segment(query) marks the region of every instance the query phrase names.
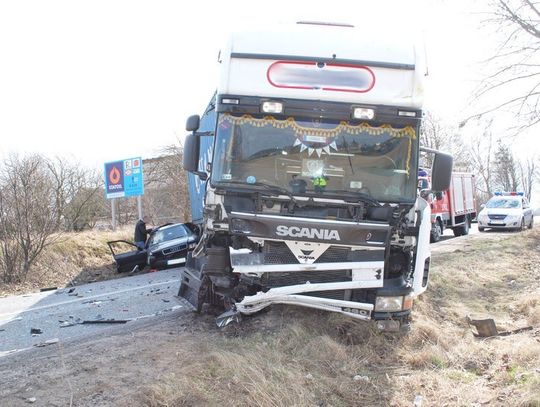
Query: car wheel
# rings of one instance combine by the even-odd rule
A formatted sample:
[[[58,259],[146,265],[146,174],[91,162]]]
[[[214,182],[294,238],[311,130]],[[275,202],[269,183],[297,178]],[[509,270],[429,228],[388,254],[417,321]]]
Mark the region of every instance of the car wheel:
[[[529,224],[529,229],[532,229],[534,225],[534,216],[531,216],[531,220]]]
[[[443,231],[442,225],[440,221],[436,221],[432,226],[430,240],[431,243],[435,243],[439,241],[440,241]]]
[[[522,218],[521,223],[521,225],[519,229],[518,227],[518,231],[522,231],[525,230],[525,223],[524,218]]]

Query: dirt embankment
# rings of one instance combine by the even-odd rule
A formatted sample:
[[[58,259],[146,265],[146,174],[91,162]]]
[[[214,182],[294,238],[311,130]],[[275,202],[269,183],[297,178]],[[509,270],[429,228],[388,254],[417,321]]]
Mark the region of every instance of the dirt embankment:
[[[178,314],[158,322],[131,326],[114,334],[76,344],[59,344],[32,352],[32,364],[24,364],[24,354],[0,362],[0,374],[4,384],[0,390],[0,399],[10,405],[25,405],[28,398],[35,397],[37,405],[72,405],[175,406],[413,406],[540,406],[540,228],[497,240],[477,241],[464,252],[434,254],[430,288],[415,305],[413,329],[408,336],[399,338],[381,335],[369,324],[353,321],[339,315],[290,307],[274,307],[269,311],[244,320],[243,324],[230,326],[223,330],[215,328],[212,317]],[[513,335],[488,339],[476,339],[465,321],[465,315],[483,313],[494,317],[500,330],[531,326],[532,330]]]
[[[36,263],[32,268],[24,282],[13,284],[0,284],[0,296],[11,294],[21,294],[38,291],[42,288],[53,287],[64,287],[68,285],[74,285],[120,277],[114,266],[111,253],[107,245],[107,241],[124,239],[132,240],[132,230],[125,228],[115,232],[109,231],[91,231],[66,233],[55,238],[55,243],[45,249]]]

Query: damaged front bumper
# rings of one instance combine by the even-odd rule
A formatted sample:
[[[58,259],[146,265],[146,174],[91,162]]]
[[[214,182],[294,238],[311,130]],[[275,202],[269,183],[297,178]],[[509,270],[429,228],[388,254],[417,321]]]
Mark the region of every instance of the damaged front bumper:
[[[323,284],[314,284],[308,283],[291,286],[273,288],[266,292],[260,292],[252,296],[247,296],[240,302],[236,304],[236,310],[243,314],[253,314],[272,304],[279,304],[298,305],[328,311],[341,313],[357,319],[367,320],[371,319],[371,314],[374,308],[373,304],[316,297],[306,295],[303,293],[322,291],[356,289],[372,288],[371,282],[359,281],[347,282]]]

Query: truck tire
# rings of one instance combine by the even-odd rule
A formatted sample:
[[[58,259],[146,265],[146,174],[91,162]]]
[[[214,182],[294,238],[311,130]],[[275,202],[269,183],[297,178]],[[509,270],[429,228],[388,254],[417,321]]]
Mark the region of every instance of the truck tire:
[[[454,235],[455,236],[461,236],[468,235],[470,230],[470,221],[469,217],[465,217],[465,221],[464,224],[453,229]]]
[[[442,224],[440,220],[438,220],[432,224],[430,239],[430,242],[433,243],[439,242],[442,236],[443,232],[443,228]]]
[[[484,227],[480,227],[479,225],[478,230],[480,232],[484,232],[485,230],[485,228]]]

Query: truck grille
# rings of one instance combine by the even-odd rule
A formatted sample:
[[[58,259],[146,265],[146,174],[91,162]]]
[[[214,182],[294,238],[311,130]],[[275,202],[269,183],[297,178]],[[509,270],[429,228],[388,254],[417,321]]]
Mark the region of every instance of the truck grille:
[[[264,254],[264,264],[294,264],[299,263],[297,259],[294,255],[289,249],[285,243],[279,242],[267,241],[265,243],[263,252]]]
[[[308,282],[313,283],[322,283],[345,282],[352,281],[351,272],[350,270],[319,270],[317,271],[305,271],[283,272],[264,273],[260,281],[263,286],[270,288],[301,284]]]
[[[503,214],[488,214],[489,219],[494,220],[501,220],[505,219],[507,215]]]
[[[347,262],[370,261],[380,261],[384,259],[384,250],[376,251],[360,250],[352,251],[350,248],[338,246],[331,246],[313,263],[332,263]],[[263,252],[264,256],[264,264],[299,264],[298,260],[285,243],[281,242],[267,241],[264,246]]]

